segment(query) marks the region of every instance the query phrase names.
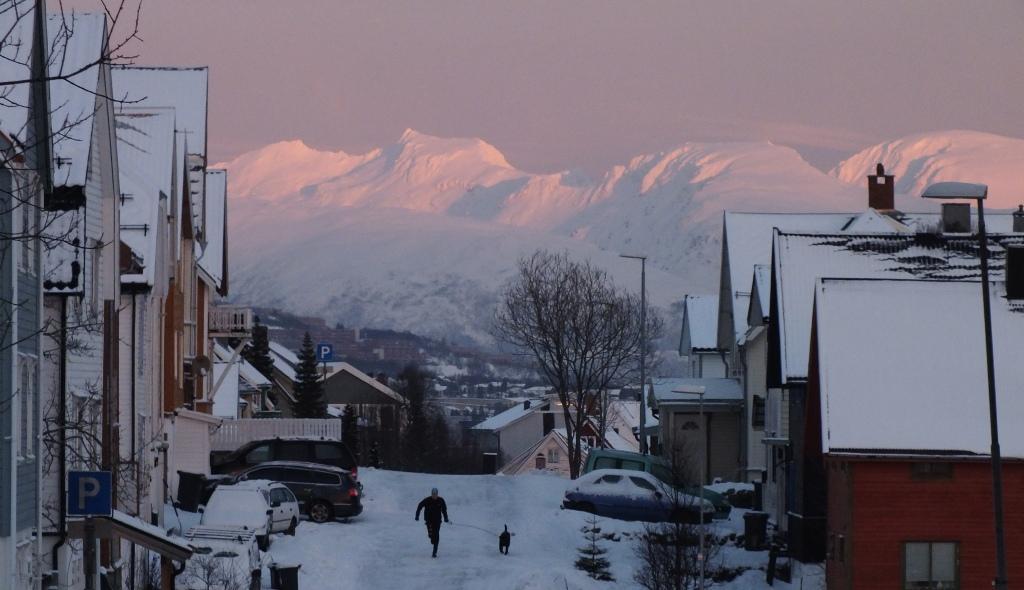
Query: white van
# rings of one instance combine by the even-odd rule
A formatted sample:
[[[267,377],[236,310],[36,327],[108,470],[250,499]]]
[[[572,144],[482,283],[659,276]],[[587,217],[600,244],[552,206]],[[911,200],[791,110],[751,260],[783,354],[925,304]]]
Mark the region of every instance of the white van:
[[[299,517],[299,506],[294,494],[282,484],[265,480],[253,480],[230,485],[222,485],[217,487],[202,510],[201,525],[208,526],[240,526],[255,532],[260,550],[266,550],[269,546],[269,534],[275,532],[294,533]]]
[[[193,554],[185,564],[185,568],[176,581],[176,588],[188,590],[234,590],[240,588],[260,590],[262,564],[255,531],[237,526],[201,526],[191,528],[184,537],[193,548]]]

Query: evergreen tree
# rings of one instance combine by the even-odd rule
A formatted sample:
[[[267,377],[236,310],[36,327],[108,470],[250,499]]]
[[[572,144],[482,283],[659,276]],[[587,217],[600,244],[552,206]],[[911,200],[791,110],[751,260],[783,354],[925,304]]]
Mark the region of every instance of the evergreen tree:
[[[588,526],[583,527],[585,543],[582,547],[578,548],[579,557],[574,564],[576,568],[586,572],[592,579],[604,581],[615,581],[608,569],[610,562],[603,556],[608,552],[599,543],[601,529],[598,525],[598,521],[596,515],[591,515],[587,522]]]
[[[360,442],[358,428],[358,420],[354,410],[354,404],[347,404],[341,417],[342,423],[342,441],[350,450],[355,456],[357,463],[360,463],[360,449],[359,444]]]
[[[402,392],[407,402],[406,428],[403,434],[402,447],[402,462],[406,469],[417,471],[424,469],[428,446],[428,420],[424,405],[426,386],[425,376],[416,365],[410,364],[398,375],[403,384]]]
[[[263,375],[268,379],[273,380],[273,372],[274,364],[269,352],[269,343],[268,328],[260,323],[257,315],[255,324],[252,334],[252,342],[247,345],[243,351],[242,356],[247,361]]]
[[[313,342],[308,331],[304,337],[302,349],[299,354],[299,363],[296,369],[296,381],[294,387],[295,403],[293,411],[296,418],[326,418],[326,404],[323,398],[323,385],[317,365]]]
[[[438,473],[452,473],[452,468],[450,458],[450,438],[448,426],[442,409],[435,409],[430,424],[430,443],[432,455],[429,462],[432,466],[434,471]]]

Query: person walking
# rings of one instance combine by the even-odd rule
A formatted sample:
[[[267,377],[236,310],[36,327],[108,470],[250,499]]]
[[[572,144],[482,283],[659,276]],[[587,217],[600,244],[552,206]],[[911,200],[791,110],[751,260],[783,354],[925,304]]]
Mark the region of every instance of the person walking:
[[[445,500],[439,496],[437,487],[431,489],[431,494],[419,503],[416,510],[415,520],[418,521],[420,516],[421,511],[423,511],[429,539],[433,547],[432,557],[436,558],[439,542],[439,533],[442,517],[445,523],[449,522]]]

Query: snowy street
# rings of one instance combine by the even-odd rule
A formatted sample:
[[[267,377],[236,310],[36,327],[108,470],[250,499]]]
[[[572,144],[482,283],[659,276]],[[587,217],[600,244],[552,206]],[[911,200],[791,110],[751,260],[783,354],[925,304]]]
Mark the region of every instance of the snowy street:
[[[275,534],[267,561],[301,562],[300,587],[304,589],[345,587],[406,590],[419,588],[474,589],[632,588],[636,561],[630,536],[642,530],[642,523],[600,519],[601,532],[615,532],[619,542],[604,541],[616,583],[596,582],[572,567],[582,540],[586,514],[559,508],[568,481],[554,476],[532,475],[515,477],[434,475],[362,469],[361,478],[365,486],[364,514],[350,521],[319,525],[302,521],[294,538]],[[436,485],[447,503],[451,524],[442,525],[439,558],[431,559],[425,523],[413,521],[417,503]],[[747,552],[729,545],[719,555],[730,565],[756,568],[730,583],[713,587],[735,589],[766,588],[763,571],[756,570],[767,562],[767,552]],[[514,535],[509,556],[499,555],[497,536],[506,522]],[[734,510],[730,521],[716,525],[720,534],[742,530],[742,510]],[[774,588],[790,589],[790,585],[776,582]]]

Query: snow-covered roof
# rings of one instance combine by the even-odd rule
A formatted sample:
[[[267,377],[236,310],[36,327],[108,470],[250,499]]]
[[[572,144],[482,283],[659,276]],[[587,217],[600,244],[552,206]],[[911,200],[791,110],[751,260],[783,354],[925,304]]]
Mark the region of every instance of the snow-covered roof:
[[[33,23],[34,2],[12,3],[7,9],[0,11],[0,26],[5,33],[4,43],[0,45],[0,81],[29,80],[32,74],[30,64],[34,36]],[[6,84],[0,87],[0,132],[25,144],[28,132],[30,84]]]
[[[691,350],[717,350],[717,332],[718,298],[714,295],[686,295],[684,299],[684,309],[679,354],[684,355],[689,355]]]
[[[293,365],[293,366],[299,364],[299,359],[296,354],[285,346],[273,340],[269,340],[268,345],[270,352],[280,357],[284,360]]]
[[[206,243],[197,262],[202,270],[214,281],[214,286],[218,291],[222,290],[225,275],[227,250],[226,249],[227,229],[226,222],[227,204],[226,199],[227,171],[214,169],[206,171]]]
[[[491,417],[472,427],[475,430],[488,430],[492,431],[501,430],[534,412],[547,407],[546,400],[540,399],[530,400],[530,407],[526,408],[524,403],[520,403],[506,410]]]
[[[780,366],[778,373],[784,381],[805,379],[807,374],[810,330],[815,281],[819,278],[918,278],[960,280],[981,278],[976,238],[964,235],[920,234],[805,234],[776,232],[774,241],[774,281],[773,290],[778,306],[777,310],[778,340]],[[989,246],[991,261],[991,278],[1002,279],[1005,253],[1002,243],[1024,243],[1024,235],[991,235]]]
[[[620,427],[620,432],[623,427],[631,432],[639,428],[640,422],[640,404],[639,400],[615,400],[609,405],[608,422],[609,427]],[[646,408],[645,427],[658,426],[658,418],[653,415],[651,406],[647,404]]]
[[[65,79],[54,79],[49,82],[50,115],[54,162],[53,175],[55,186],[85,186],[89,160],[92,147],[92,135],[100,90],[100,62],[103,57],[107,40],[106,16],[101,13],[72,12],[48,16],[47,28],[48,42],[48,72],[51,77],[70,76]]]
[[[868,209],[857,213],[767,213],[725,212],[723,222],[723,252],[721,286],[723,291],[719,293],[718,347],[728,349],[742,337],[747,328],[747,316],[750,300],[750,273],[756,264],[771,265],[772,232],[776,228],[788,232],[833,232],[864,233],[868,231],[880,233],[915,231],[923,231],[940,223],[939,213],[899,213],[893,218]],[[1006,212],[991,212],[985,216],[989,233],[1009,233],[1012,229],[1012,216]],[[728,333],[728,320],[731,315],[733,334]]]
[[[704,403],[725,402],[735,402],[743,400],[744,396],[742,387],[738,379],[722,378],[657,378],[652,381],[655,400],[659,403],[688,403],[699,404],[700,395],[675,392],[685,387],[695,387],[699,386],[705,388]]]
[[[345,362],[336,362],[334,363],[328,363],[328,380],[336,373],[341,372],[345,372],[357,378],[374,389],[386,396],[400,403],[405,403],[405,398],[386,385],[350,364]]]
[[[119,531],[129,539],[152,550],[167,554],[173,555],[178,559],[187,558],[192,552],[192,546],[182,538],[170,535],[159,527],[146,522],[136,517],[115,509],[109,518],[115,527]]]
[[[158,225],[164,221],[161,217],[161,204],[169,208],[169,200],[173,193],[174,161],[174,110],[169,108],[122,109],[115,115],[120,185],[123,198],[120,207],[121,240],[131,248],[143,261],[142,273],[122,275],[121,282],[153,285],[155,275]]]
[[[748,326],[756,326],[764,324],[770,313],[770,282],[771,270],[770,265],[760,265],[755,265],[751,290],[751,299],[747,318]]]
[[[205,161],[206,151],[208,80],[208,67],[179,68],[167,67],[114,66],[112,70],[113,86],[118,99],[137,106],[150,106],[173,107],[176,112],[176,122],[179,133],[179,153],[199,154]],[[187,140],[188,152],[184,151]]]
[[[990,449],[986,362],[980,282],[972,281],[822,279],[815,285],[823,450],[828,453],[849,450],[937,451],[988,454]],[[1010,303],[1002,295],[1001,285],[995,284],[991,296],[994,361],[1003,457],[1024,458],[1024,431],[1017,426],[1024,411],[1024,397],[1019,389],[1024,381],[1024,365],[1019,357],[1024,347],[1024,302]]]

